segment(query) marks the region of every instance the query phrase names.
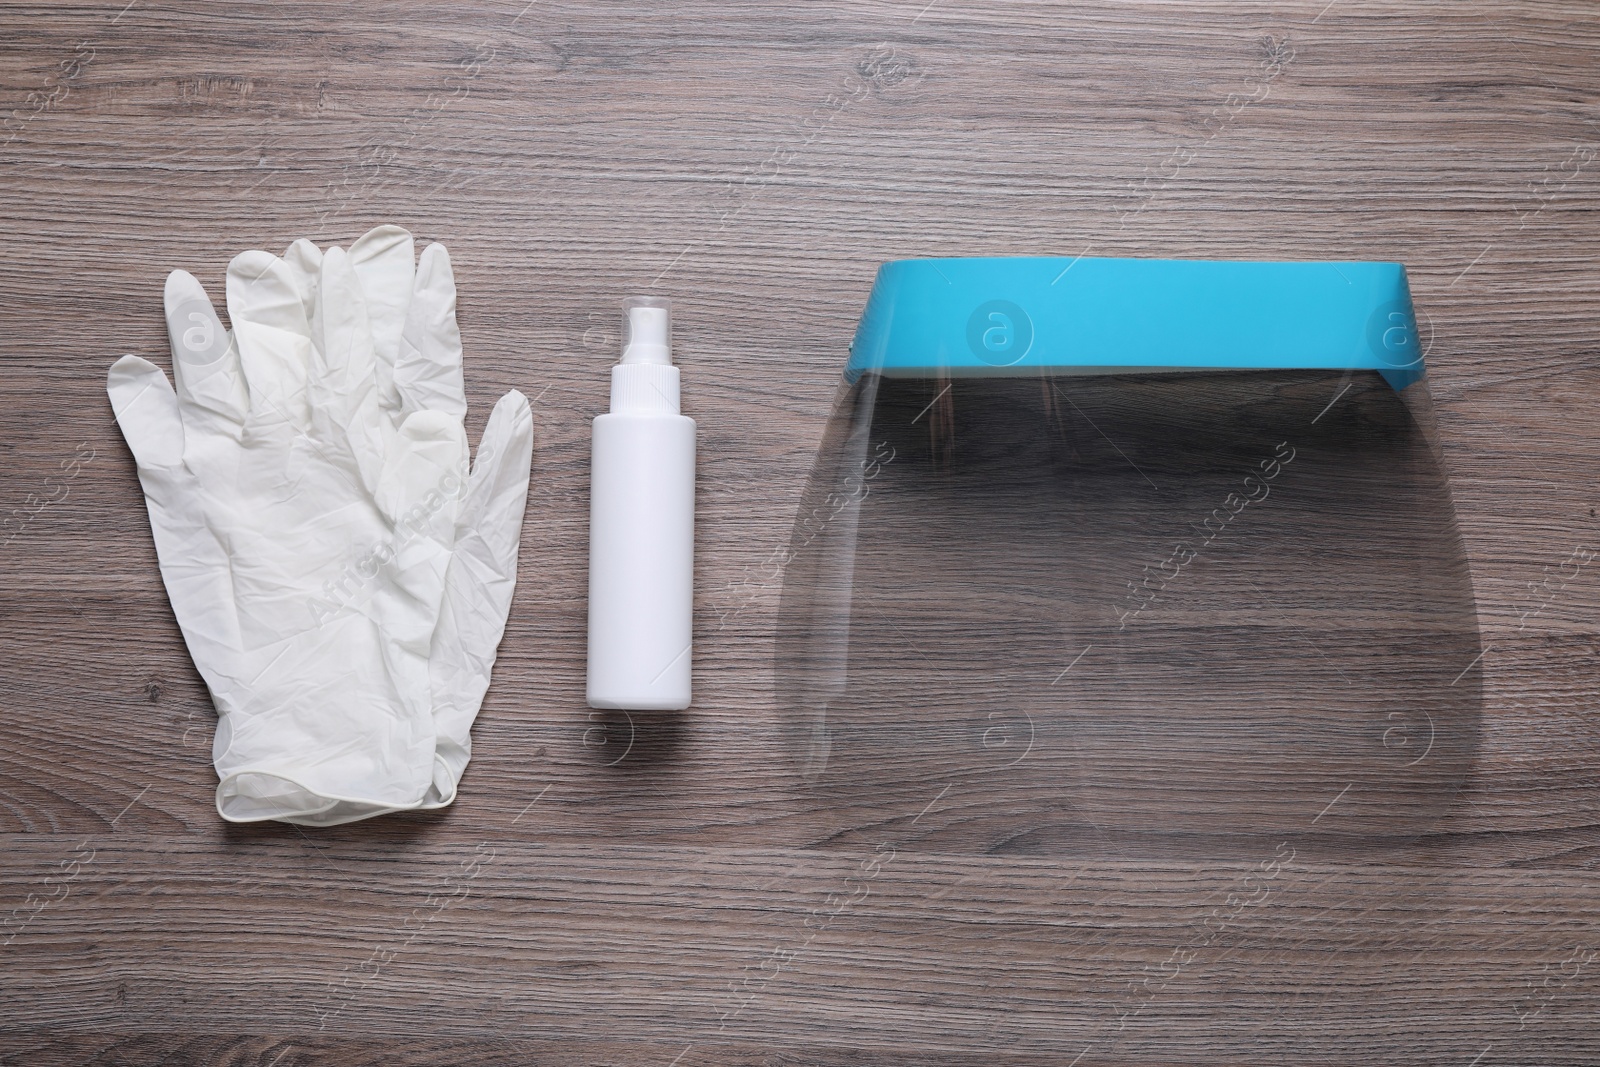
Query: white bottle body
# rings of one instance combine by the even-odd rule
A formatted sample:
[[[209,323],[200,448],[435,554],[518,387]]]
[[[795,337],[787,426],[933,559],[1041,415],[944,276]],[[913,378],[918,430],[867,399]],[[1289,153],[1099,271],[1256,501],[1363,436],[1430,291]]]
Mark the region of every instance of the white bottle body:
[[[677,413],[676,380],[672,381],[670,410],[617,410],[619,381],[613,384],[613,411],[594,419],[592,443],[587,690],[588,705],[599,709],[676,710],[688,708],[691,700],[695,422]],[[662,367],[674,378],[677,368]],[[629,377],[633,368],[617,367]]]

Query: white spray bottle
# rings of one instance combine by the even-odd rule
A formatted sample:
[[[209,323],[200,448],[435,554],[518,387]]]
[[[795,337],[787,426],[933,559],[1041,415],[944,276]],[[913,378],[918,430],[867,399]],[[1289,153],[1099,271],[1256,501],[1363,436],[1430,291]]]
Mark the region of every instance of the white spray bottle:
[[[610,411],[594,419],[592,444],[587,686],[587,704],[597,709],[676,710],[690,705],[693,586],[693,530],[696,424],[680,413],[679,369],[671,364],[669,302],[651,298],[632,298],[625,303],[625,338],[621,361],[611,371]]]

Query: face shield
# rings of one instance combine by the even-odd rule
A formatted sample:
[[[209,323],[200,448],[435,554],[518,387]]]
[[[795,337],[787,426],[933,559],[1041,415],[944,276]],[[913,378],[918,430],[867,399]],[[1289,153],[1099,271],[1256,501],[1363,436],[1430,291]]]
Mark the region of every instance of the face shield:
[[[1480,644],[1471,580],[1440,457],[1404,268],[1380,263],[1242,263],[1033,258],[899,261],[879,271],[791,537],[779,617],[775,679],[795,765],[813,793],[814,841],[866,845],[891,835],[906,848],[985,854],[1227,855],[1293,837],[1364,849],[1425,834],[1450,804],[1474,759],[1481,705]]]

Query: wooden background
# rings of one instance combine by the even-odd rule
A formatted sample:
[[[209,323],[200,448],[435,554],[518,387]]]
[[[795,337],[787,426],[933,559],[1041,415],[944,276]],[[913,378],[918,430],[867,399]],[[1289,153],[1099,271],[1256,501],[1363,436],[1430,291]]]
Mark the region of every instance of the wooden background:
[[[129,4],[6,4],[0,11],[0,369],[0,509],[22,509],[83,455],[65,497],[29,518],[0,553],[0,1063],[17,1064],[885,1064],[1600,1064],[1600,631],[1596,472],[1600,386],[1600,25],[1589,2],[969,3],[623,6],[573,2]],[[807,848],[807,794],[785,758],[770,669],[779,585],[762,565],[785,543],[852,329],[879,261],[913,255],[1080,253],[1403,260],[1430,336],[1431,380],[1487,646],[1482,731],[1468,784],[1428,838],[1366,859],[1297,852],[1242,906],[1240,885],[1260,864],[1079,855],[1027,859],[900,850]],[[223,825],[212,810],[211,710],[163,595],[136,476],[104,397],[104,370],[124,351],[168,361],[159,293],[167,270],[185,266],[217,293],[230,255],[307,236],[344,243],[381,220],[448,243],[457,269],[474,440],[493,399],[512,386],[535,398],[536,452],[518,595],[460,799],[450,811],[320,831]],[[687,411],[700,421],[695,708],[640,725],[631,749],[582,703],[588,420],[603,407],[621,297],[653,286],[674,299]]]

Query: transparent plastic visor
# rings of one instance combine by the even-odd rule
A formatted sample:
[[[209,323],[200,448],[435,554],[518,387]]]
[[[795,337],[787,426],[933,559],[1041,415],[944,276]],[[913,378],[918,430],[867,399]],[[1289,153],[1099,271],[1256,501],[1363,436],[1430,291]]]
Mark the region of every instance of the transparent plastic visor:
[[[842,386],[793,531],[779,619],[775,673],[796,768],[811,788],[815,842],[879,842],[887,829],[905,847],[984,854],[1135,853],[1143,855],[1224,855],[1292,836],[1359,848],[1423,835],[1449,807],[1475,756],[1481,711],[1480,640],[1468,566],[1438,452],[1425,380],[1399,392],[1375,370],[1119,371],[971,376],[863,374]]]

